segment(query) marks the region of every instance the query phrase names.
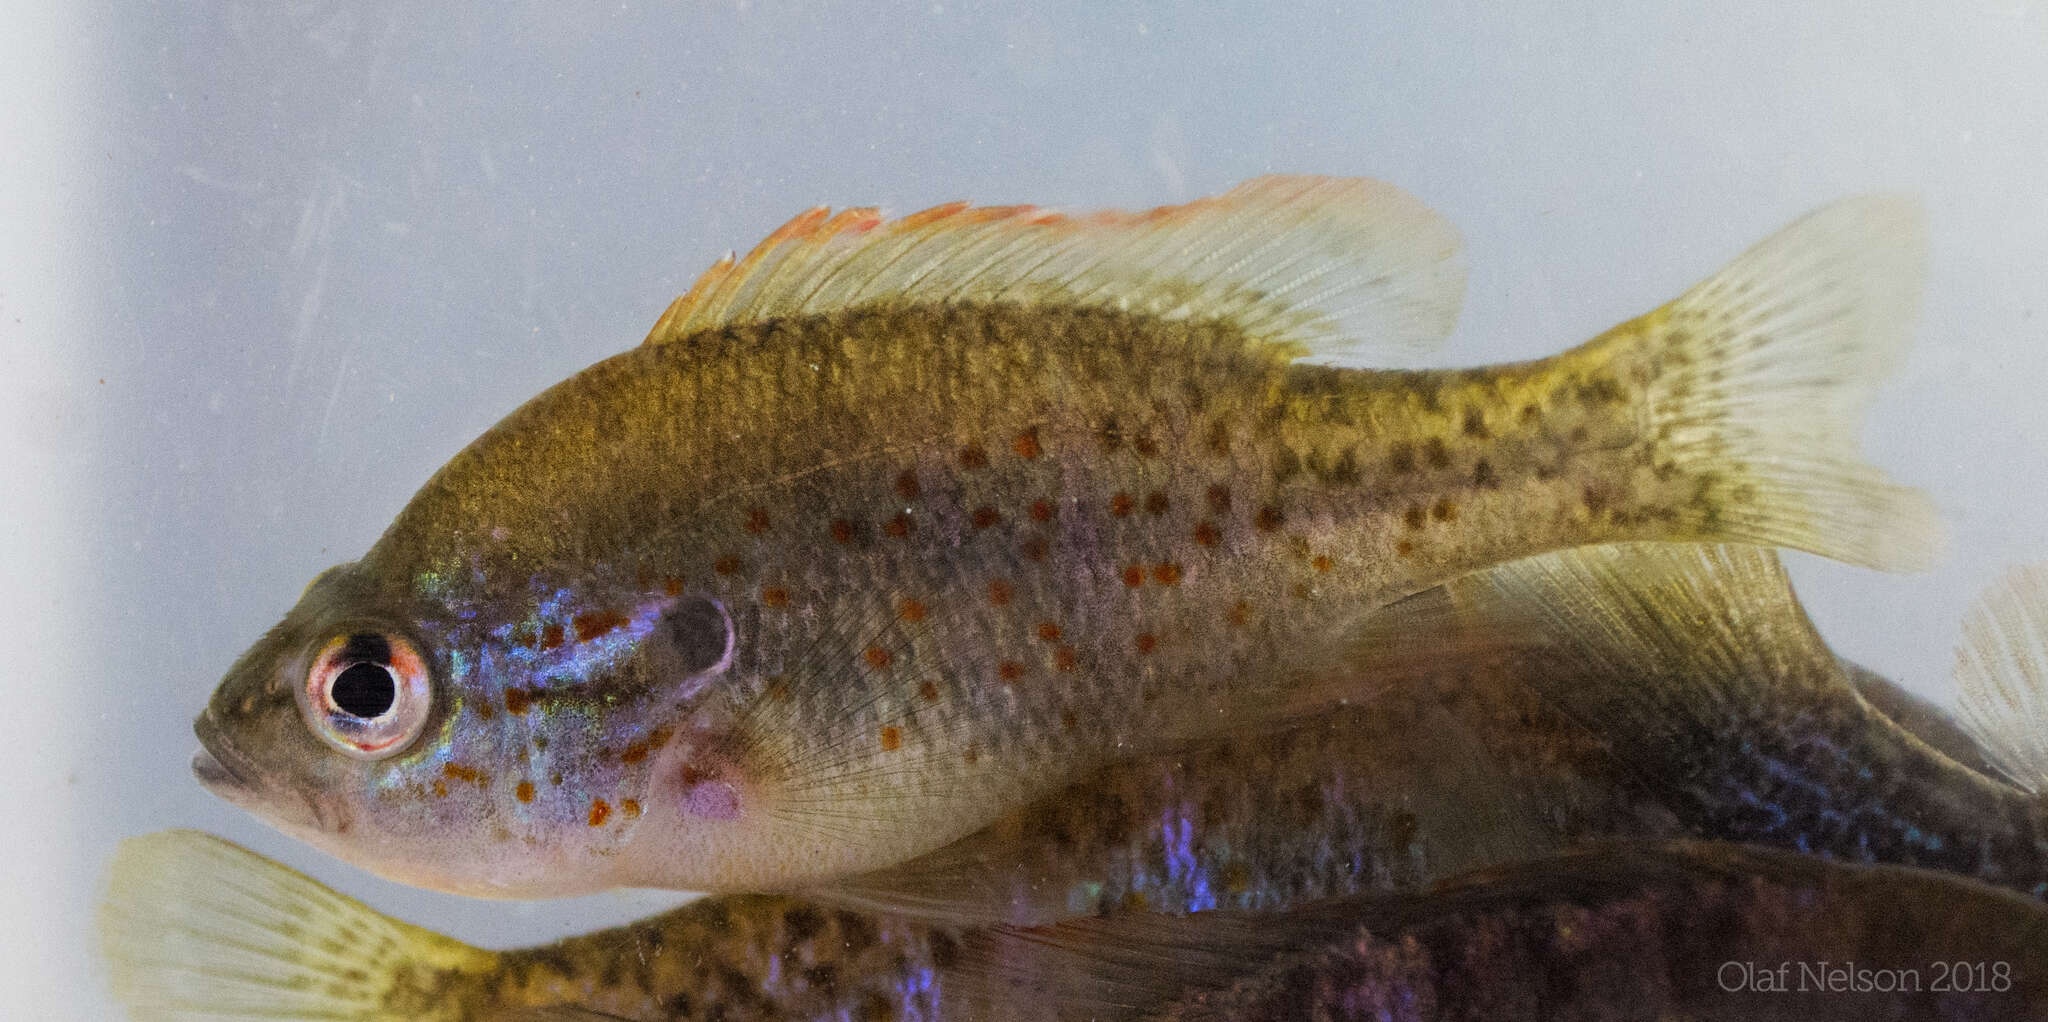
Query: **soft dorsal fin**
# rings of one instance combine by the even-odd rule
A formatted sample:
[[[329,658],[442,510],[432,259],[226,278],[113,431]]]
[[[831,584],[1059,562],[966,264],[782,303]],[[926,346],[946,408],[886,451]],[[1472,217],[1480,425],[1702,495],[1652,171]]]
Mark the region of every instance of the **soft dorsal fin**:
[[[2048,795],[2048,561],[2014,569],[1982,595],[1964,619],[1962,640],[1956,652],[1955,678],[1960,690],[1959,717],[1988,755],[2006,776],[2035,795]]]
[[[1656,715],[1672,706],[1703,707],[1751,701],[1757,691],[1798,685],[1847,689],[1838,663],[1806,617],[1775,554],[1765,547],[1635,543],[1574,548],[1516,561],[1458,579],[1448,586],[1456,600],[1486,622],[1503,621],[1549,634],[1555,645],[1544,653],[1611,684],[1598,686],[1600,697],[1623,700],[1633,712]]]
[[[1229,321],[1253,338],[1294,345],[1321,359],[1429,348],[1448,336],[1455,323],[1466,283],[1457,231],[1414,197],[1391,185],[1366,179],[1268,175],[1247,181],[1223,195],[1145,211],[1064,215],[1028,206],[978,207],[956,202],[887,222],[873,208],[807,210],[774,232],[742,259],[722,258],[665,311],[645,343],[667,344],[703,330],[850,308],[884,301],[1052,303],[1121,309],[1172,319]]]

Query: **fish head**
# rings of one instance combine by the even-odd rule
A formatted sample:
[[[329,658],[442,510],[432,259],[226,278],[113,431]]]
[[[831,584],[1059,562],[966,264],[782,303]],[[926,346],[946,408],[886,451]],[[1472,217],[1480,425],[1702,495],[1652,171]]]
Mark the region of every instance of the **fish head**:
[[[481,897],[533,898],[574,895],[618,885],[617,856],[638,829],[661,749],[682,731],[699,690],[731,660],[732,628],[721,603],[707,597],[587,580],[574,587],[534,586],[514,597],[450,596],[443,587],[384,584],[352,564],[322,574],[281,622],[236,662],[194,725],[201,747],[191,764],[199,780],[216,794],[330,854],[401,883]]]

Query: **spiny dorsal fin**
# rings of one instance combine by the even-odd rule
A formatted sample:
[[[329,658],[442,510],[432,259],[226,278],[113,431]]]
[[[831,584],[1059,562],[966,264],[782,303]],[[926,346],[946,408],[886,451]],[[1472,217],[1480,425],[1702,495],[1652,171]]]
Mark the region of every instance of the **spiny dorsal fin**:
[[[743,259],[722,258],[666,310],[645,343],[665,344],[707,329],[851,308],[883,301],[1049,303],[1112,308],[1179,320],[1226,320],[1256,339],[1293,345],[1321,359],[1429,348],[1448,335],[1455,323],[1466,282],[1456,230],[1412,196],[1390,185],[1370,180],[1308,176],[1269,176],[1250,180],[1220,196],[1144,211],[1064,215],[1028,206],[978,207],[956,202],[887,222],[873,208],[808,210],[774,232]]]
[[[1955,677],[1960,691],[1958,716],[2004,775],[2036,795],[2048,794],[2048,562],[2016,568],[1981,596],[1964,619],[1962,641],[1956,653]]]

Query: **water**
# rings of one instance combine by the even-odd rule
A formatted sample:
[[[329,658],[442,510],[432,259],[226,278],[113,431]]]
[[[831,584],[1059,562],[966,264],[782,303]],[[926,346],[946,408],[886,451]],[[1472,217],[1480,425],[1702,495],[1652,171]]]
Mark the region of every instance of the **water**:
[[[1922,196],[1932,221],[1932,266],[1919,340],[1866,433],[1872,459],[1939,496],[1952,526],[1952,555],[1932,574],[1892,579],[1799,558],[1794,571],[1827,636],[1840,649],[1943,700],[1955,627],[1969,598],[2006,563],[2048,556],[2034,522],[2048,483],[2042,459],[2048,193],[2039,183],[2048,141],[2048,9],[2009,0],[1986,4],[1714,5],[1709,11],[1387,4],[1272,11],[1265,5],[895,5],[884,13],[812,4],[618,5],[487,4],[467,12],[368,2],[23,10],[0,46],[11,110],[0,160],[0,337],[6,338],[8,657],[8,881],[18,909],[0,913],[11,1008],[42,1017],[111,1016],[88,919],[114,841],[173,824],[222,832],[413,920],[488,945],[518,944],[649,912],[672,897],[607,895],[564,906],[476,903],[389,886],[297,846],[202,792],[187,774],[191,719],[231,658],[273,621],[318,569],[361,553],[420,482],[475,434],[544,386],[633,343],[704,265],[813,203],[880,203],[899,212],[954,198],[1092,207],[1183,201],[1266,171],[1366,174],[1402,183],[1463,227],[1472,271],[1467,311],[1443,361],[1473,363],[1548,353],[1661,302],[1798,213],[1847,192],[1902,189]]]

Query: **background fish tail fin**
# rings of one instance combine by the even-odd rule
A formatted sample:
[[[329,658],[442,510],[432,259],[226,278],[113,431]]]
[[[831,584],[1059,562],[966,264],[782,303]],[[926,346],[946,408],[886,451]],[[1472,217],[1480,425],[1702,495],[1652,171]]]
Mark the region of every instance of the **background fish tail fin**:
[[[1677,510],[1697,540],[1784,546],[1884,570],[1920,570],[1930,565],[1943,545],[1937,511],[1925,493],[1896,485],[1858,455],[1857,438],[1867,405],[1909,341],[1921,288],[1924,237],[1918,206],[1906,198],[1878,196],[1844,200],[1809,214],[1759,244],[1673,302],[1614,330],[1574,354],[1588,358],[1638,358],[1647,377],[1649,427],[1654,433],[1652,467],[1661,479],[1683,479]]]
[[[393,998],[404,981],[426,982],[426,973],[487,970],[498,956],[389,918],[288,868],[224,840],[197,831],[175,830],[125,840],[113,861],[109,895],[99,917],[103,950],[110,964],[115,994],[136,1019],[175,1020],[232,1017],[335,1020],[423,1016]]]
[[[1960,692],[1959,714],[1962,721],[2004,776],[2037,796],[2048,795],[2048,561],[2014,569],[1982,595],[1964,619],[1962,640],[1956,654],[1955,676]]]

